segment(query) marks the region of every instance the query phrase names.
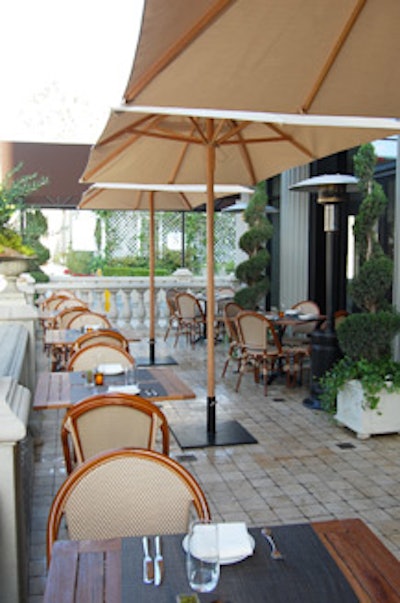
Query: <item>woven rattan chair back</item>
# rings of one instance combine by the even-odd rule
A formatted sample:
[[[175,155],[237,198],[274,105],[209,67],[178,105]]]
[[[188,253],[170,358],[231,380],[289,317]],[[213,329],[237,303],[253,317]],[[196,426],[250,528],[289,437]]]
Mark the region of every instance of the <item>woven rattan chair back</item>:
[[[176,345],[180,335],[185,335],[187,339],[193,347],[196,340],[201,336],[201,332],[206,320],[203,310],[197,298],[189,292],[183,292],[177,294],[175,298],[177,308],[178,326],[176,333],[175,344]]]
[[[123,368],[127,368],[135,364],[135,360],[132,355],[120,347],[104,343],[96,343],[81,349],[71,356],[67,366],[67,371],[76,371],[93,370],[100,364],[120,364]]]
[[[242,375],[250,370],[254,373],[254,378],[258,382],[260,372],[263,376],[264,390],[264,395],[267,395],[267,390],[269,374],[273,370],[278,359],[283,357],[282,347],[277,334],[273,325],[266,317],[259,313],[250,311],[243,311],[237,315],[236,319],[241,355],[239,367],[239,374],[235,391],[239,391]]]
[[[84,307],[87,309],[88,307],[86,303],[79,299],[74,297],[70,297],[62,299],[61,299],[59,303],[57,304],[55,309],[59,311],[63,310],[67,308],[70,308],[78,306]]]
[[[73,349],[73,353],[85,347],[87,347],[96,343],[104,343],[113,345],[122,348],[129,352],[129,342],[120,332],[108,329],[102,329],[89,332],[82,335],[74,342]]]
[[[177,330],[178,326],[177,309],[175,297],[179,292],[179,290],[175,288],[171,288],[166,291],[166,300],[168,308],[169,313],[168,322],[167,328],[164,337],[164,341],[166,341],[172,328]]]
[[[54,328],[63,329],[67,328],[67,326],[71,320],[82,313],[87,311],[87,308],[84,306],[75,305],[64,309],[60,311],[54,319],[53,324]]]
[[[297,310],[302,314],[310,314],[318,316],[320,315],[320,309],[318,305],[314,302],[310,300],[306,300],[299,302],[291,308]],[[314,331],[317,325],[317,321],[309,321],[293,326],[292,332],[294,336],[301,334],[306,335]]]
[[[256,312],[248,311],[244,311],[237,314],[236,321],[239,341],[242,346],[250,350],[266,350],[271,346],[280,352],[281,346],[279,339],[271,322],[264,316]]]
[[[40,308],[43,310],[51,311],[56,309],[57,305],[63,300],[67,299],[67,297],[63,295],[51,295],[50,297],[43,300],[40,304]]]
[[[190,293],[186,292],[182,292],[177,294],[175,298],[177,310],[180,319],[187,320],[192,320],[200,318],[204,318],[204,313],[199,302],[195,296]]]
[[[223,312],[223,318],[227,335],[230,343],[227,357],[225,361],[221,376],[224,377],[230,361],[231,359],[235,361],[238,366],[240,365],[241,350],[236,322],[236,316],[244,310],[240,305],[234,302],[227,302],[224,307]]]
[[[187,469],[169,457],[154,451],[138,449],[123,449],[104,453],[79,465],[66,479],[57,493],[50,510],[47,529],[47,553],[49,562],[54,541],[58,535],[61,519],[65,516],[69,537],[75,540],[100,539],[157,534],[181,533],[187,531],[190,517],[194,511],[199,518],[210,518],[210,513],[206,498],[200,486]]]
[[[94,325],[100,328],[106,328],[111,329],[112,327],[111,323],[105,315],[96,312],[86,311],[75,317],[71,320],[67,326],[72,329],[78,329],[87,326]]]
[[[67,472],[70,473],[75,466],[103,451],[125,447],[131,447],[158,450],[164,454],[169,454],[169,432],[167,420],[162,410],[150,401],[138,396],[122,393],[108,393],[92,396],[73,406],[65,413],[61,428],[61,437]]]

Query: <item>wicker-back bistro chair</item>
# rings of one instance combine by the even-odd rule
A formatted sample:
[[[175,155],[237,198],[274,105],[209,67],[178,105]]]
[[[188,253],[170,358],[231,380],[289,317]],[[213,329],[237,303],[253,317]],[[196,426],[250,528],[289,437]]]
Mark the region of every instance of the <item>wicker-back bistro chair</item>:
[[[231,359],[235,361],[238,367],[240,362],[241,352],[239,341],[239,337],[236,322],[236,318],[239,313],[243,311],[243,308],[235,302],[227,302],[224,307],[223,314],[225,325],[225,329],[229,339],[229,345],[228,354],[223,369],[221,377],[225,376],[228,365]]]
[[[187,292],[177,293],[175,298],[177,310],[178,326],[174,345],[176,346],[180,335],[185,335],[187,340],[193,348],[196,340],[201,337],[206,321],[205,315],[198,300],[193,294]]]
[[[125,447],[142,448],[156,450],[158,446],[163,454],[169,455],[169,430],[167,420],[162,410],[150,401],[139,396],[122,393],[106,393],[92,396],[69,408],[63,418],[61,429],[61,437],[67,472],[70,473],[75,466],[103,451]]]
[[[182,533],[187,531],[191,514],[195,512],[199,518],[210,519],[210,512],[206,498],[199,484],[187,469],[169,457],[154,451],[139,449],[121,449],[103,453],[79,465],[65,480],[55,497],[50,509],[47,527],[47,558],[50,563],[53,544],[58,536],[61,520],[65,517],[69,538],[76,540],[95,540],[144,535]]]
[[[105,343],[120,347],[129,352],[129,342],[120,332],[110,329],[103,329],[99,330],[95,330],[84,334],[77,338],[72,348],[74,353],[83,348],[96,343]]]
[[[179,292],[179,290],[175,288],[169,288],[166,292],[166,300],[169,314],[168,319],[168,323],[166,331],[164,337],[164,341],[166,341],[168,337],[171,330],[176,330],[178,327],[178,321],[176,301],[175,300],[176,296]]]
[[[61,311],[67,308],[70,308],[76,306],[82,306],[86,308],[87,310],[88,306],[83,300],[75,297],[68,297],[60,300],[60,301],[55,307],[56,311]]]
[[[111,329],[112,327],[111,323],[105,315],[87,310],[88,311],[83,312],[77,316],[71,319],[71,321],[67,324],[67,328],[73,329],[77,329],[88,326],[96,326],[100,328],[106,328]]]
[[[131,354],[120,347],[104,343],[96,343],[78,350],[77,352],[70,357],[67,367],[67,371],[79,371],[92,370],[100,364],[104,364],[108,363],[113,364],[120,364],[124,368],[128,368],[135,365],[135,359]]]
[[[274,370],[277,365],[277,361],[284,358],[282,347],[277,334],[272,323],[263,315],[257,312],[251,311],[243,311],[236,316],[236,320],[241,356],[239,366],[239,374],[236,387],[238,392],[244,372],[253,371],[256,382],[259,382],[260,371],[263,377],[264,391],[264,395],[267,395],[268,380],[270,373]]]
[[[87,312],[87,307],[76,304],[76,305],[69,307],[63,309],[59,311],[53,320],[53,328],[60,329],[65,329],[72,319],[84,312]]]

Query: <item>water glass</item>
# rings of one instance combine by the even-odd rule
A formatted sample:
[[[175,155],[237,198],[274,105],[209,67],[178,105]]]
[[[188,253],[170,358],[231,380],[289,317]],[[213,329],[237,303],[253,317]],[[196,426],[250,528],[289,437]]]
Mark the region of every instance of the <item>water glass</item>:
[[[190,587],[197,592],[209,592],[215,589],[218,583],[220,571],[218,539],[218,527],[216,523],[198,520],[191,524],[187,540],[187,546],[186,563],[187,575]]]
[[[137,383],[136,370],[136,365],[131,365],[125,369],[125,385],[133,385]]]

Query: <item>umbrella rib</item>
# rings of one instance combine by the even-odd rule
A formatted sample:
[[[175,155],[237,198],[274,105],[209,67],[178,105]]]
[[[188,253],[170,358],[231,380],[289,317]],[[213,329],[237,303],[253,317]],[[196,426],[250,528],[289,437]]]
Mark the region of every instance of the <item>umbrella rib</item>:
[[[237,133],[241,143],[240,147],[240,151],[243,157],[244,164],[248,171],[253,184],[257,184],[257,180],[255,172],[250,156],[247,146],[243,140],[241,133]]]
[[[138,79],[136,83],[127,89],[124,96],[127,102],[131,101],[160,73],[172,62],[180,55],[183,50],[187,47],[227,8],[237,0],[217,0],[203,16],[170,47],[166,51],[162,56],[158,58],[142,76]]]
[[[281,136],[283,140],[287,141],[303,153],[309,158],[313,160],[317,157],[306,147],[297,141],[292,137],[282,132],[279,127],[274,124],[269,123],[268,126],[274,131]]]
[[[189,141],[186,141],[181,151],[177,162],[174,170],[170,178],[169,183],[174,183],[180,170],[182,164],[189,145]],[[191,137],[193,134],[195,129],[197,128],[197,124],[193,122],[193,128],[190,133]]]
[[[308,96],[305,100],[300,109],[299,113],[308,113],[310,108],[321,88],[343,47],[346,41],[366,4],[366,0],[358,0],[358,1],[345,24],[327,58]]]
[[[128,134],[132,132],[133,127],[136,132],[136,128],[148,123],[150,119],[151,123],[147,127],[155,127],[162,119],[162,115],[149,114],[137,120],[132,124],[130,124],[121,129],[104,139],[99,141],[96,146],[99,147],[103,146],[117,139],[124,134]],[[118,112],[115,113],[118,114]]]

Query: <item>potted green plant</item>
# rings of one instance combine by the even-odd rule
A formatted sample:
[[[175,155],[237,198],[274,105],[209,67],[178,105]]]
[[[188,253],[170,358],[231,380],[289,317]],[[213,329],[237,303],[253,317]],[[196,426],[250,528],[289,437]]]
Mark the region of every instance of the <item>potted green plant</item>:
[[[350,294],[359,311],[348,316],[337,328],[338,343],[344,355],[321,380],[323,391],[320,399],[325,409],[335,413],[335,420],[356,432],[359,437],[367,437],[372,434],[400,432],[400,364],[392,359],[392,343],[395,335],[400,332],[400,315],[395,311],[388,298],[392,284],[393,270],[392,260],[384,254],[377,237],[377,220],[385,209],[387,200],[381,187],[372,177],[376,159],[372,144],[361,146],[355,157],[355,173],[359,180],[359,187],[363,197],[355,223],[355,236],[360,266],[359,271],[350,286]]]
[[[34,258],[36,253],[35,249],[26,243],[21,235],[17,232],[16,227],[12,222],[12,220],[18,210],[23,210],[25,198],[49,182],[48,178],[36,175],[38,174],[25,175],[17,177],[18,172],[23,168],[21,163],[7,173],[0,185],[0,274],[8,278],[9,282],[9,289],[15,290],[13,280],[22,272],[28,269],[30,260]]]

